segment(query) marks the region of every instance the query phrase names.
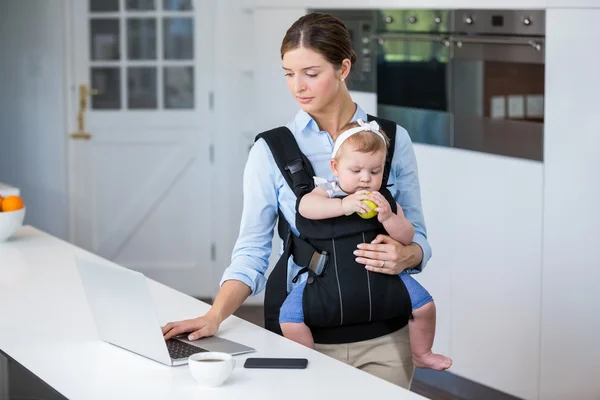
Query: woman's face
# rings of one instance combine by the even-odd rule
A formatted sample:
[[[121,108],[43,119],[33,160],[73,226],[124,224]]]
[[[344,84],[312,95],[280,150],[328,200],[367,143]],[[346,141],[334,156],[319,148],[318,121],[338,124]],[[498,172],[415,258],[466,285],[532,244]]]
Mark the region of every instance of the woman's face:
[[[301,109],[308,113],[317,113],[326,108],[335,99],[343,82],[339,79],[342,75],[342,71],[338,70],[319,53],[311,49],[303,47],[299,47],[285,53],[283,57],[283,68],[285,75],[287,84],[290,91],[300,105]]]

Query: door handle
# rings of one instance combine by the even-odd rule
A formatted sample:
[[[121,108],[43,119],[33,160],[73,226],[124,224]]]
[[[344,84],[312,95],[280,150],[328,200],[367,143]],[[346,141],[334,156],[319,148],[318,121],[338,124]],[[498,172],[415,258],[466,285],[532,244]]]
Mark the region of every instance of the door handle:
[[[75,132],[74,134],[73,132],[70,136],[71,139],[80,140],[87,140],[91,139],[92,135],[90,133],[84,132]]]
[[[80,99],[85,98],[87,101],[87,97],[101,94],[101,91],[97,89],[93,88],[89,88],[88,85],[84,84],[80,84],[79,87]]]
[[[71,139],[82,140],[87,140],[91,139],[92,135],[85,131],[85,113],[88,107],[88,96],[97,95],[101,93],[98,89],[91,89],[85,84],[79,84],[79,109],[77,119],[77,123],[78,127],[77,131],[70,135]]]

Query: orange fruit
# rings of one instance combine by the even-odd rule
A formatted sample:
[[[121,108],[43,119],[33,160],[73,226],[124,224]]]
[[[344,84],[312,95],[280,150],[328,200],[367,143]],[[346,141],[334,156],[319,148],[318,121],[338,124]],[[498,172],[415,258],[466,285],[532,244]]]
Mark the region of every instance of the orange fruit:
[[[0,196],[0,213],[2,210],[3,197],[1,196]]]
[[[19,210],[23,208],[24,204],[21,198],[17,196],[7,196],[7,197],[3,199],[1,206],[3,212],[7,212]]]

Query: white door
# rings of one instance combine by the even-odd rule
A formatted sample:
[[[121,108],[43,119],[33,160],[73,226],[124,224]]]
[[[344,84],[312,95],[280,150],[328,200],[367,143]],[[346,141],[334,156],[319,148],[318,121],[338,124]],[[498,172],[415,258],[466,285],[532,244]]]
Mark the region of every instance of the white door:
[[[71,0],[70,5],[70,94],[70,115],[71,131],[69,168],[71,200],[70,240],[75,244],[191,295],[201,297],[213,295],[218,286],[212,275],[212,248],[209,219],[211,205],[205,189],[210,187],[212,143],[211,101],[213,68],[213,8],[209,0]]]

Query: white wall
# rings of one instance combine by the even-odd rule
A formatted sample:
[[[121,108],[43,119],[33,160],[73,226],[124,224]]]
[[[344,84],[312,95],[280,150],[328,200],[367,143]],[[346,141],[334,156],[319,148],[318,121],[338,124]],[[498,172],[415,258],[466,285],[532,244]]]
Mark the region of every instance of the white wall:
[[[213,139],[215,146],[215,171],[219,171],[213,178],[211,193],[218,193],[223,207],[218,212],[212,213],[212,223],[216,237],[217,246],[215,267],[213,278],[215,282],[213,296],[218,292],[218,284],[224,271],[230,264],[232,250],[238,235],[242,208],[242,185],[243,171],[246,160],[254,123],[251,112],[253,101],[258,94],[254,91],[251,65],[254,59],[250,32],[252,25],[251,13],[243,1],[229,0],[214,1],[216,10],[215,21],[215,46],[214,50],[215,80],[215,117],[214,125],[216,133]]]
[[[597,113],[600,108],[600,80],[599,71],[600,57],[594,49],[598,49],[600,10],[565,10],[548,10],[547,20],[546,77],[545,181],[544,185],[543,276],[540,399],[600,399],[600,289],[600,248],[598,241],[600,234],[600,131]]]
[[[297,106],[287,88],[281,67],[280,50],[281,41],[288,27],[306,11],[303,7],[283,10],[248,10],[244,13],[245,23],[243,30],[239,30],[236,37],[240,38],[241,32],[244,32],[243,52],[237,59],[240,65],[237,72],[241,77],[242,86],[234,92],[243,96],[242,115],[250,115],[245,119],[238,121],[235,133],[239,139],[235,144],[236,158],[228,161],[235,176],[231,178],[236,182],[236,188],[242,188],[242,174],[249,149],[258,133],[270,128],[286,124],[296,114]],[[234,212],[229,231],[234,233],[230,247],[224,249],[230,253],[238,233],[242,204],[242,195],[234,198],[235,203],[232,208]],[[277,260],[281,243],[276,233],[270,260],[271,269]],[[264,292],[247,299],[246,304],[263,304]]]
[[[0,180],[20,188],[27,207],[25,222],[62,238],[67,238],[68,222],[68,204],[65,111],[64,50],[64,1],[0,0]]]

